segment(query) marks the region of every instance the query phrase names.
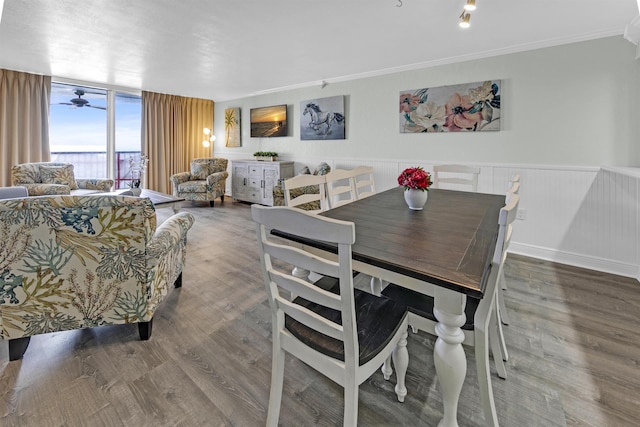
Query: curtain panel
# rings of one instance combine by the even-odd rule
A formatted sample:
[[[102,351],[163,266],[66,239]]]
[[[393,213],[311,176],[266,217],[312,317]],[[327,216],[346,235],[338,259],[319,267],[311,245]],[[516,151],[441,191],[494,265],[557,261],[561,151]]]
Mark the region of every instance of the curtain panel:
[[[207,148],[203,147],[202,142],[204,138],[203,129],[207,127],[213,129],[213,123],[214,102],[209,100],[142,91],[142,133],[144,152],[149,158],[146,180],[146,186],[151,189],[169,194],[173,191],[168,178],[173,174],[180,172],[189,171],[191,159],[212,156],[212,147]]]
[[[51,77],[15,71],[0,69],[0,186],[11,186],[11,166],[21,163],[46,161],[50,161],[49,132],[49,107],[51,87]]]

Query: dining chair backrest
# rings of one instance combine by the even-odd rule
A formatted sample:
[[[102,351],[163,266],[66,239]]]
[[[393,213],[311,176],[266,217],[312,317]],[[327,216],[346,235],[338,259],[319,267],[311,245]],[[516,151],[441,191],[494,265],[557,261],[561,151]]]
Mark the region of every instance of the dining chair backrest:
[[[471,166],[461,165],[435,165],[433,171],[433,187],[440,189],[450,189],[477,192],[478,180],[478,176],[480,173],[480,168]]]
[[[252,205],[252,217],[257,224],[258,242],[264,279],[272,312],[273,329],[286,337],[284,321],[285,314],[310,328],[344,343],[345,362],[357,363],[358,355],[352,269],[351,246],[355,241],[355,225],[351,222],[342,221],[311,214],[305,211],[282,207],[267,207]],[[337,245],[338,253],[338,263],[321,257],[294,246],[284,245],[269,238],[271,228],[300,237],[322,241]],[[281,262],[296,265],[319,274],[340,279],[340,294],[336,295],[313,284],[295,277],[285,268],[278,268]],[[313,314],[302,305],[293,303],[287,296],[280,293],[283,289],[309,301],[341,312],[342,325]],[[282,345],[299,345],[293,342]]]
[[[302,174],[285,180],[283,184],[285,200],[285,205],[289,207],[300,207],[307,204],[315,202],[319,208],[315,209],[307,210],[307,212],[316,213],[322,212],[328,209],[327,204],[325,187],[326,179],[326,175],[316,175]],[[306,191],[296,197],[292,197],[292,190],[307,187],[315,187],[319,188],[317,192]]]
[[[375,182],[374,175],[374,171],[373,167],[363,166],[359,166],[351,171],[353,175],[356,192],[357,199],[361,199],[376,194]]]
[[[508,204],[514,194],[519,194],[520,186],[520,182],[514,182],[510,187],[506,193],[505,202]]]
[[[326,191],[329,208],[331,209],[357,200],[356,196],[355,181],[352,171],[341,169],[335,169],[325,175],[326,181]]]
[[[500,210],[499,219],[499,229],[497,241],[493,259],[493,265],[502,268],[504,262],[506,258],[508,248],[511,240],[513,229],[512,223],[516,220],[520,197],[517,193],[512,195],[506,205]]]

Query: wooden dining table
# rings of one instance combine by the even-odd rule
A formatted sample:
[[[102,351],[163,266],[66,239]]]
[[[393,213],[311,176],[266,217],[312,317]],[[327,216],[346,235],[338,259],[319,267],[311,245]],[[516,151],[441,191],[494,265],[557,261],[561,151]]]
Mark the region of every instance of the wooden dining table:
[[[467,363],[462,344],[464,337],[461,327],[465,322],[464,308],[467,298],[482,298],[491,267],[491,261],[497,240],[499,211],[505,205],[505,197],[500,195],[433,189],[429,191],[428,200],[423,210],[410,210],[403,199],[403,187],[397,187],[321,213],[322,216],[354,222],[357,242],[352,246],[353,269],[357,271],[434,297],[434,314],[438,321],[436,329],[437,338],[434,350],[434,362],[442,393],[444,411],[440,426],[449,427],[457,426],[457,409],[460,394],[466,373]],[[337,249],[322,242],[301,240],[276,232],[282,236],[295,240],[328,256]]]

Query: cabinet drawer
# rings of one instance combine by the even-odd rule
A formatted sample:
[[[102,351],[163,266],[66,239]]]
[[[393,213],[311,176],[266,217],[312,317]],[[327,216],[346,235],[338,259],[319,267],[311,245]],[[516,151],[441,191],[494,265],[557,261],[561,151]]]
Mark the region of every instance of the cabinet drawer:
[[[256,203],[260,203],[262,198],[262,194],[261,190],[257,189],[250,189],[247,193],[247,201]]]
[[[260,178],[262,175],[262,167],[260,166],[249,166],[249,176],[251,177],[255,177]]]
[[[262,186],[262,180],[258,177],[250,177],[248,180],[248,186],[253,189],[260,189]]]

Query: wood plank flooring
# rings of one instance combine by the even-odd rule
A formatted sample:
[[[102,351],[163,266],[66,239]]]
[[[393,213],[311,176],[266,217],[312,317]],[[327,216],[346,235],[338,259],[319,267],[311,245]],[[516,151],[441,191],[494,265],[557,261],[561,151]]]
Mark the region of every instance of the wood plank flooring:
[[[271,362],[270,314],[260,273],[254,230],[249,205],[228,200],[212,209],[205,203],[183,202],[183,211],[192,212],[198,219],[189,234],[188,257],[181,289],[172,289],[156,314],[152,338],[146,342],[139,341],[136,325],[115,326],[34,336],[23,360],[9,363],[7,342],[0,342],[0,426],[263,426],[269,397]],[[635,280],[509,254],[505,270],[509,287],[505,297],[512,323],[505,330],[510,353],[505,381],[492,374],[498,417],[502,426],[640,426],[640,284]],[[430,335],[409,333],[410,358],[406,401],[398,404],[393,389],[395,375],[389,383],[378,373],[360,387],[359,426],[436,426],[441,417],[442,405],[432,357],[434,340]],[[291,356],[287,360],[280,422],[282,426],[340,425],[344,403],[341,388]],[[475,362],[473,351],[467,348],[468,370],[458,411],[460,426],[483,426],[484,420],[477,390]],[[159,221],[173,213],[168,208],[158,210]]]

